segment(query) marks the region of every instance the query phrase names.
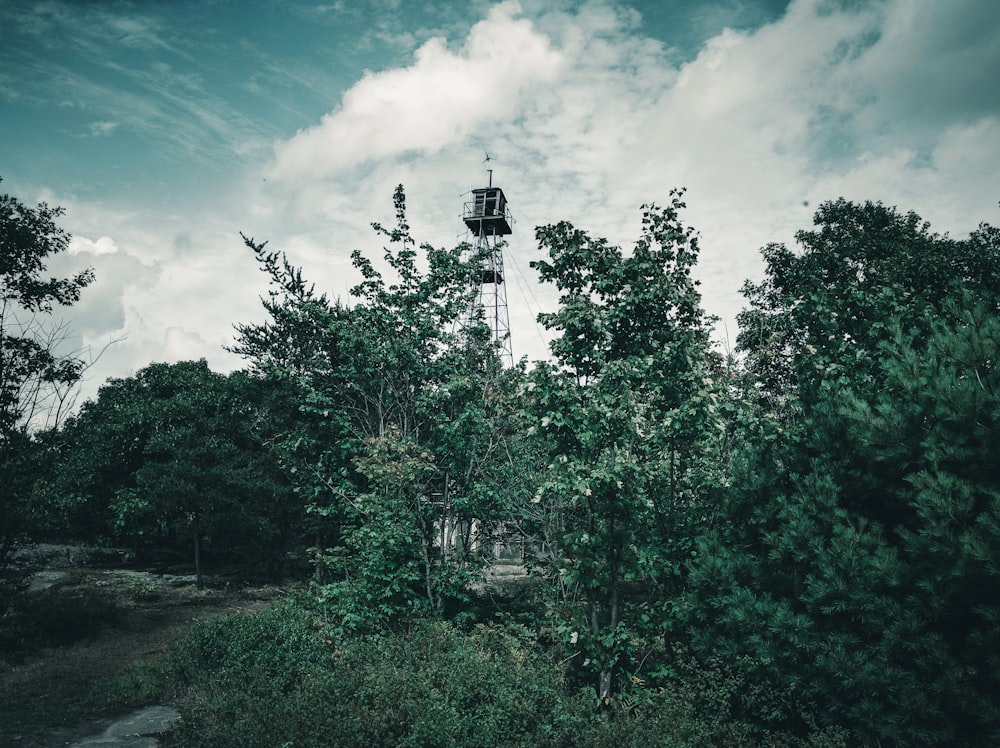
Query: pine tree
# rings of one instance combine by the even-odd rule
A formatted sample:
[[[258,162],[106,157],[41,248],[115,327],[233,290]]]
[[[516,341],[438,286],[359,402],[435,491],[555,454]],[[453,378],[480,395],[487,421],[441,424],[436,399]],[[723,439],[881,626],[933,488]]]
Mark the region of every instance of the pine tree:
[[[753,676],[814,702],[828,721],[848,726],[861,743],[986,745],[997,742],[1000,718],[996,588],[1000,571],[1000,489],[996,469],[1000,383],[1000,295],[993,270],[1000,262],[998,232],[985,225],[964,242],[929,234],[914,216],[902,217],[879,206],[852,206],[841,201],[820,211],[821,229],[810,235],[804,255],[772,267],[763,288],[784,290],[752,298],[756,307],[744,317],[781,323],[781,335],[743,337],[755,345],[750,365],[771,409],[759,410],[754,431],[742,446],[727,504],[727,523],[706,539],[692,574],[692,615],[699,649],[743,663]],[[787,355],[768,365],[765,354],[778,341]]]

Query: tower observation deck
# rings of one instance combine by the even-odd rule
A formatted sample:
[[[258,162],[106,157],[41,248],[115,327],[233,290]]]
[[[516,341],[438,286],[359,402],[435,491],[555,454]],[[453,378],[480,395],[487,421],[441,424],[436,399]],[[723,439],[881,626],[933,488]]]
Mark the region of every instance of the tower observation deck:
[[[465,204],[463,219],[468,229],[475,235],[504,236],[512,233],[511,225],[512,221],[507,205],[507,200],[501,188],[492,186],[484,188],[472,189],[472,199]]]

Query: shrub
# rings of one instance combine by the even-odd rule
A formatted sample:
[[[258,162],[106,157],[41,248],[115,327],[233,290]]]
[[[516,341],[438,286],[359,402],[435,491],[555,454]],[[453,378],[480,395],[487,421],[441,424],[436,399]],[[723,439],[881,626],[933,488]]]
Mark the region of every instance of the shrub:
[[[729,701],[739,686],[723,668],[687,674],[671,688],[645,689],[638,687],[609,714],[599,715],[593,690],[573,688],[565,668],[527,625],[509,624],[503,626],[475,625],[464,631],[444,621],[420,621],[408,631],[335,640],[327,633],[334,629],[301,601],[291,601],[256,614],[226,616],[201,625],[171,653],[155,676],[163,678],[161,695],[174,697],[183,715],[170,744],[188,748],[274,746],[437,746],[455,748],[466,746],[605,746],[612,748],[655,745],[698,746],[718,744],[839,746],[836,734],[820,734],[824,740],[802,741],[756,729],[748,721],[732,718]]]
[[[40,592],[15,594],[0,610],[0,659],[18,661],[27,653],[45,647],[66,645],[90,638],[107,626],[116,623],[119,618],[119,611],[113,601],[105,597],[91,593],[68,593],[61,591],[48,590]]]

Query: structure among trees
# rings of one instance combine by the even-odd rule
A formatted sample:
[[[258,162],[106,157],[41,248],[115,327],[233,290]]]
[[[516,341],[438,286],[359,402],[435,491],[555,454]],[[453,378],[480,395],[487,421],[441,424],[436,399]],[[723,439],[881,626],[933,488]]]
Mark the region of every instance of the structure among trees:
[[[472,189],[472,200],[465,203],[463,217],[466,226],[472,236],[473,257],[482,258],[482,268],[477,278],[478,294],[478,304],[482,309],[492,333],[492,340],[497,347],[502,363],[512,367],[513,356],[504,272],[502,248],[505,242],[502,237],[512,234],[513,219],[507,207],[506,197],[502,189],[492,185],[492,169],[488,169],[489,181],[487,187]]]

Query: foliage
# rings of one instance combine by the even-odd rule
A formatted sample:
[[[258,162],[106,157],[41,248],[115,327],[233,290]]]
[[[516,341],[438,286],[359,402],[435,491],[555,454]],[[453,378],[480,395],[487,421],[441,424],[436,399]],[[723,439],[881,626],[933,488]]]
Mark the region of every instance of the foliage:
[[[105,627],[118,622],[121,614],[112,600],[105,596],[52,590],[20,595],[5,602],[6,608],[0,611],[0,662],[17,662],[41,648],[69,645],[92,637]]]
[[[59,471],[50,491],[58,493],[76,510],[73,525],[106,535],[136,552],[165,547],[176,548],[182,537],[191,540],[199,573],[202,542],[207,536],[220,551],[266,558],[271,567],[284,552],[290,524],[287,487],[263,442],[262,426],[267,420],[266,394],[253,379],[241,374],[226,376],[212,372],[204,360],[170,364],[152,364],[128,379],[110,380],[100,390],[96,400],[85,403],[79,414],[68,421],[60,435]]]
[[[963,290],[983,299],[996,299],[1000,293],[1000,231],[984,224],[965,241],[931,233],[929,225],[913,212],[904,214],[878,203],[855,204],[842,198],[821,205],[815,215],[816,229],[795,234],[802,251],[797,253],[777,243],[761,249],[766,266],[766,279],[759,284],[747,283],[743,289],[751,306],[740,315],[739,349],[745,354],[747,369],[754,374],[758,393],[778,411],[799,400],[818,397],[821,383],[843,378],[856,384],[875,381],[880,347],[891,340],[895,324],[918,335],[929,332],[928,324]]]
[[[675,191],[669,208],[645,208],[642,235],[629,255],[564,223],[540,228],[536,236],[550,258],[533,263],[544,281],[553,283],[561,292],[559,312],[539,316],[544,326],[562,333],[552,344],[555,364],[540,363],[531,373],[526,392],[536,431],[549,463],[534,498],[536,513],[560,583],[586,600],[585,619],[570,633],[599,675],[598,695],[605,705],[611,700],[614,670],[627,654],[627,624],[621,617],[625,581],[641,580],[661,598],[677,591],[676,579],[689,555],[697,525],[705,519],[706,488],[713,480],[717,389],[711,378],[707,327],[691,272],[698,254],[697,237],[679,221],[683,192]],[[661,620],[654,625],[668,627],[670,622]]]
[[[561,222],[536,230],[545,258],[532,264],[560,293],[559,308],[539,318],[555,334],[551,361],[504,371],[482,323],[470,318],[480,257],[416,244],[409,234],[402,188],[395,193],[396,225],[373,227],[388,243],[381,262],[353,253],[361,279],[346,304],[318,293],[284,255],[244,237],[271,284],[264,325],[239,325],[236,350],[251,362],[251,371],[222,377],[201,361],[151,365],[129,379],[112,380],[60,430],[31,434],[37,384],[62,393],[80,372],[37,336],[23,346],[4,328],[0,405],[5,406],[1,506],[8,545],[32,512],[62,507],[85,535],[108,534],[138,550],[180,538],[245,556],[266,545],[269,560],[309,544],[317,581],[307,599],[206,624],[162,662],[135,674],[133,685],[148,697],[175,698],[185,710],[176,745],[691,745],[994,744],[1000,742],[1000,607],[995,598],[1000,572],[1000,422],[1000,230],[984,225],[964,240],[934,234],[916,214],[840,200],[821,205],[813,229],[797,233],[800,250],[765,246],[766,278],[744,286],[750,306],[741,316],[741,369],[712,352],[695,280],[698,239],[680,220],[683,192],[673,192],[668,208],[644,207],[641,237],[629,253]],[[7,197],[6,225],[23,222],[27,258],[5,282],[5,307],[44,313],[74,299],[91,275],[43,283],[39,259],[66,246],[45,205],[32,212]],[[490,545],[515,526],[535,543],[526,563],[536,574],[517,600],[476,585]],[[33,608],[2,611],[6,647],[30,624]],[[45,368],[38,348],[63,368]]]
[[[481,324],[460,325],[470,309],[477,257],[465,261],[466,247],[444,250],[424,245],[418,250],[406,224],[404,194],[400,187],[395,193],[396,227],[373,226],[388,242],[383,261],[394,281],[387,280],[375,264],[356,250],[351,257],[363,280],[352,291],[353,306],[331,301],[314,290],[284,256],[246,238],[246,242],[273,285],[265,306],[271,319],[263,325],[240,325],[237,351],[251,358],[254,366],[291,385],[298,398],[299,425],[284,441],[285,464],[315,521],[317,574],[322,580],[319,596],[340,611],[344,628],[365,629],[427,613],[442,613],[450,599],[464,595],[468,576],[479,568],[473,561],[497,520],[504,422],[499,413],[506,380]]]
[[[183,718],[169,740],[178,747],[255,745],[338,746],[398,745],[403,746],[616,746],[741,744],[751,746],[842,746],[834,731],[816,731],[807,742],[777,733],[755,734],[748,724],[727,716],[728,701],[740,684],[720,667],[692,677],[688,687],[656,692],[640,703],[620,703],[609,720],[593,714],[592,699],[568,686],[563,663],[556,662],[528,627],[475,625],[464,631],[444,622],[424,621],[407,632],[337,638],[322,614],[300,601],[292,601],[255,614],[231,615],[202,624],[161,663],[136,673],[134,683],[152,698],[169,698],[179,705]]]
[[[0,439],[14,432],[30,430],[31,422],[53,403],[58,407],[65,396],[65,388],[77,382],[82,370],[82,362],[72,357],[61,357],[54,348],[59,338],[46,337],[46,328],[38,316],[49,314],[57,306],[69,306],[79,300],[81,290],[94,281],[93,271],[86,269],[69,278],[43,278],[47,259],[68,249],[70,236],[54,222],[63,214],[62,208],[49,208],[44,202],[33,208],[25,205],[12,195],[0,195]]]
[[[68,278],[44,278],[47,259],[67,250],[70,236],[55,223],[63,212],[61,208],[49,208],[44,202],[32,209],[10,195],[0,193],[0,476],[0,517],[0,574],[5,572],[15,543],[23,538],[38,507],[32,493],[37,467],[37,448],[31,433],[46,421],[55,425],[64,414],[68,398],[84,367],[84,361],[59,351],[66,335],[65,327],[51,322],[49,317],[56,306],[69,306],[78,300],[82,289],[94,280],[93,272],[88,269]]]
[[[964,243],[930,234],[918,218],[869,204],[857,206],[841,201],[819,209],[820,230],[799,234],[806,249],[800,257],[770,248],[769,275],[746,317],[774,325],[771,337],[743,337],[759,392],[772,396],[742,447],[725,511],[728,522],[702,545],[692,576],[694,639],[700,651],[742,662],[749,678],[790,688],[818,705],[824,718],[848,726],[865,743],[982,745],[997,742],[999,724],[996,589],[1000,548],[1000,488],[996,476],[1000,320],[995,270],[1000,259],[996,230],[983,226]]]

